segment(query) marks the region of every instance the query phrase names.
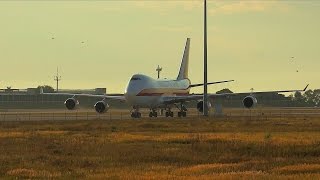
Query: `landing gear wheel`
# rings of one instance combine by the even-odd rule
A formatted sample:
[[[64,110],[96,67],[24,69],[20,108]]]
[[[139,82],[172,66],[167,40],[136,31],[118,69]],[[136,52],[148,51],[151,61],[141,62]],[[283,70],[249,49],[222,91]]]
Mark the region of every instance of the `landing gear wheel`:
[[[165,115],[167,116],[165,117],[173,117],[173,112],[169,111],[167,111]]]
[[[149,117],[157,117],[157,115],[158,115],[156,111],[152,111],[149,113]]]
[[[178,112],[178,117],[186,117],[186,112],[185,111],[182,111]]]
[[[177,105],[176,105],[179,110],[178,115],[178,117],[186,117],[187,113],[187,109],[186,106],[182,105],[184,104],[182,103],[181,102],[180,107]]]
[[[157,117],[157,112],[153,112],[153,116],[156,117]]]
[[[132,118],[141,118],[141,113],[139,112],[132,112],[131,115]]]

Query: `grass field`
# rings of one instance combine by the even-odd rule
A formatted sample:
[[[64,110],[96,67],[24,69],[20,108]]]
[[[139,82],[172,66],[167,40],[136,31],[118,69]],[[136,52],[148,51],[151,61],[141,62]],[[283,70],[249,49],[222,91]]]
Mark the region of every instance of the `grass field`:
[[[203,119],[198,118],[185,120],[181,119],[108,120],[76,121],[10,121],[0,122],[0,177],[9,179],[18,178],[48,178],[77,179],[81,178],[94,179],[208,179],[216,178],[221,179],[272,179],[276,178],[295,179],[320,179],[320,117],[280,119],[276,118],[243,120]]]

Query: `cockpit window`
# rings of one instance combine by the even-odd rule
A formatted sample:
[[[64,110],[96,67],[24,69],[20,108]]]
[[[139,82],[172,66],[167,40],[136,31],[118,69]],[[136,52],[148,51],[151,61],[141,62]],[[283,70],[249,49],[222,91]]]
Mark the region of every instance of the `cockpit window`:
[[[136,80],[141,80],[141,79],[136,77],[132,77],[131,80],[131,81]]]

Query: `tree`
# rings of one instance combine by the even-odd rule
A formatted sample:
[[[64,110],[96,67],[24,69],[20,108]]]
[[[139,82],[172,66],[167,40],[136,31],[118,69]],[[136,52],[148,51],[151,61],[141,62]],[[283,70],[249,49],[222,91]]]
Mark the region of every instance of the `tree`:
[[[304,97],[300,91],[298,91],[294,93],[294,96],[293,101],[295,102],[295,106],[306,106],[306,103]]]
[[[315,89],[314,92],[314,97],[315,105],[319,107],[320,107],[320,89]]]
[[[220,94],[229,93],[234,93],[232,91],[227,88],[223,89],[219,91],[216,92],[216,94]]]
[[[300,91],[296,91],[294,95],[294,99],[296,100],[300,100],[303,99],[302,93]]]
[[[293,102],[294,98],[293,94],[291,94],[287,97],[290,98]]]
[[[315,106],[315,101],[314,103],[315,99],[314,92],[310,89],[306,91],[303,96],[305,101],[306,102],[308,106]]]
[[[40,93],[40,89],[42,88],[44,93],[53,93],[54,92],[54,88],[48,85],[44,85],[42,86],[38,86],[37,89],[37,93]]]
[[[313,90],[309,89],[303,94],[300,92],[295,92],[294,97],[290,96],[292,97],[292,101],[294,101],[296,105],[301,106],[320,106],[320,89],[317,89]]]

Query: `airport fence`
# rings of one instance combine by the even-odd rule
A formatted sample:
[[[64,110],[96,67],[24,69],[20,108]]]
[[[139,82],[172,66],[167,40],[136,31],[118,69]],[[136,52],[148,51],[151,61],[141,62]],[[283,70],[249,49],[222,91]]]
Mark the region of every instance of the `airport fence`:
[[[49,121],[64,120],[69,121],[76,120],[122,120],[133,119],[130,114],[130,112],[123,111],[119,112],[108,112],[103,114],[99,114],[95,112],[89,111],[54,111],[50,112],[0,112],[0,121],[41,121],[45,120]],[[301,109],[303,110],[288,109],[290,110],[284,110],[278,111],[274,110],[254,111],[238,111],[234,110],[218,115],[214,114],[214,112],[209,112],[209,118],[219,120],[241,120],[245,119],[250,120],[264,120],[273,119],[284,120],[287,118],[293,118],[304,119],[312,117],[320,117],[320,109],[310,110]],[[194,111],[195,112],[190,112],[186,118],[179,118],[182,119],[198,119],[202,118],[202,114],[198,112]],[[148,112],[142,112],[142,119],[156,119],[148,117]],[[170,120],[174,118],[169,117],[167,118],[163,115],[159,114],[157,119],[161,118]],[[175,116],[178,114],[175,111]],[[176,120],[178,117],[174,117]]]

